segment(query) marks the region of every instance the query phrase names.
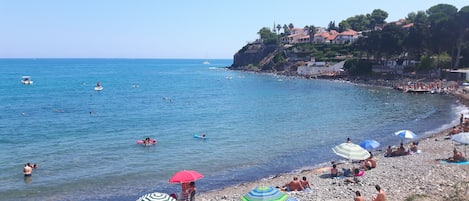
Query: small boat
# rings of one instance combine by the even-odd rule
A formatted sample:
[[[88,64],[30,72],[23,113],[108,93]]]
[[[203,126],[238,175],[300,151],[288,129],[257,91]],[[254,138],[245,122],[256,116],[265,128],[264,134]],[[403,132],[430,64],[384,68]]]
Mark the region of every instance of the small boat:
[[[29,85],[33,84],[33,81],[32,81],[30,76],[22,76],[21,83],[24,84]]]
[[[209,61],[205,61],[204,60],[203,64],[207,65],[211,63]]]

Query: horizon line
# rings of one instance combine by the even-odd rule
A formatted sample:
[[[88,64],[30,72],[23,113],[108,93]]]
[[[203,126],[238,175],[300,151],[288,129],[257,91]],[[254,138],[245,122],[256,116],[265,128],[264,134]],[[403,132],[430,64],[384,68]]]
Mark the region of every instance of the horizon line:
[[[234,58],[170,58],[172,57],[164,58],[149,58],[141,57],[143,58],[136,57],[138,58],[124,57],[80,57],[0,57],[0,59],[175,59],[188,60],[192,59],[201,60],[231,60]]]

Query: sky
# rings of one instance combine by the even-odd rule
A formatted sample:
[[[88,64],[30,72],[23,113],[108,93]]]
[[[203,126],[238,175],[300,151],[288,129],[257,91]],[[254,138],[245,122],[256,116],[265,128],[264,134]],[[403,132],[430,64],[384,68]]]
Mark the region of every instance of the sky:
[[[165,58],[232,59],[234,54],[249,42],[254,41],[259,37],[257,33],[263,27],[272,28],[274,23],[282,25],[292,23],[296,28],[311,25],[318,27],[326,27],[330,21],[339,22],[355,15],[371,13],[375,9],[382,9],[388,13],[387,23],[406,17],[411,12],[424,11],[433,6],[442,3],[453,5],[458,9],[469,5],[468,0],[449,0],[445,1],[425,0],[347,0],[325,1],[301,0],[290,1],[278,0],[126,0],[0,0],[0,58]]]

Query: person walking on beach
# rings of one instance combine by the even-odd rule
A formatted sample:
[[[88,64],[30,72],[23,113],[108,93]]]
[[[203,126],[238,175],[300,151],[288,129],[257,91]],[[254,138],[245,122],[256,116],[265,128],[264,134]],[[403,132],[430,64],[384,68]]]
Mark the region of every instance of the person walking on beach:
[[[375,187],[378,192],[378,194],[374,195],[372,199],[372,201],[386,201],[386,193],[381,188],[379,185],[375,185]]]

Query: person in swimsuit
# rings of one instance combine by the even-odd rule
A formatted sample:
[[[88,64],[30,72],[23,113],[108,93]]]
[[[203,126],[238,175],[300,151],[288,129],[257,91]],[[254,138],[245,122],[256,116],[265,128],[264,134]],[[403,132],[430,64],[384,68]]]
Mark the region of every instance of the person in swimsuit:
[[[30,165],[29,164],[25,164],[23,170],[24,175],[25,177],[29,177],[32,176],[32,169]]]

